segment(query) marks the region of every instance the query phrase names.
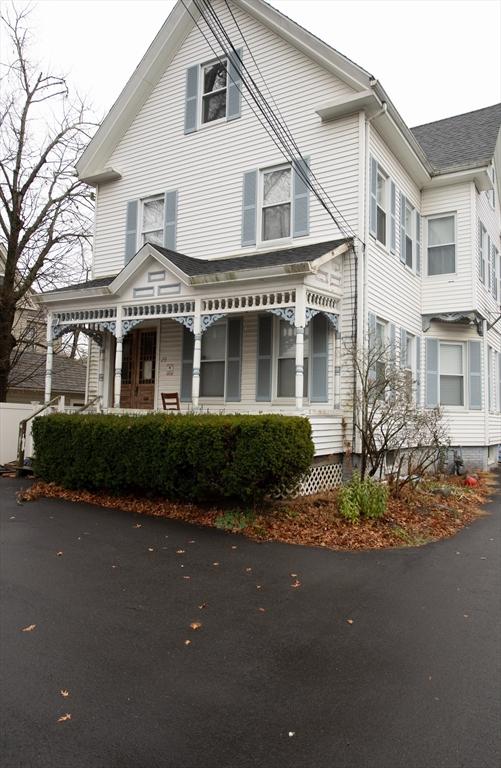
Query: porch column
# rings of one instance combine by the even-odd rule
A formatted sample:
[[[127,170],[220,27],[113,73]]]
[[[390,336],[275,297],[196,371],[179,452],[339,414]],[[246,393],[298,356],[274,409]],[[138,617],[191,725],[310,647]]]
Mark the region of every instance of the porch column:
[[[121,307],[117,307],[116,327],[115,332],[116,338],[115,361],[114,388],[114,408],[120,408],[121,385],[122,375],[122,360],[123,338],[122,316]]]
[[[44,398],[46,404],[51,400],[52,379],[53,359],[53,345],[52,314],[48,312],[47,323],[47,343],[46,362],[45,385],[45,396]]]
[[[99,349],[98,376],[98,393],[97,393],[100,398],[99,403],[99,410],[102,410],[103,404],[104,382],[104,332]]]
[[[304,372],[304,333],[306,321],[305,302],[306,298],[304,284],[296,289],[295,324],[296,343],[295,356],[295,388],[296,410],[302,410],[303,406]]]
[[[200,300],[196,300],[194,320],[194,347],[193,358],[192,381],[192,409],[197,410],[199,403],[200,381],[201,353],[201,339],[202,341],[201,327]]]

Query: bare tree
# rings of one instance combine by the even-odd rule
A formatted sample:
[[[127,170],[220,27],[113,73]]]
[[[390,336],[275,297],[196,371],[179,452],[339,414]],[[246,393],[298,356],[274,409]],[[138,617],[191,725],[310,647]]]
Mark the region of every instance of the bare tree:
[[[10,43],[10,60],[1,64],[0,123],[2,127],[0,142],[0,236],[5,242],[6,253],[4,274],[0,287],[0,402],[6,399],[9,373],[17,340],[13,332],[17,306],[31,289],[46,289],[81,279],[84,274],[85,259],[90,238],[93,206],[89,188],[76,177],[75,164],[95,128],[85,104],[78,96],[71,98],[65,78],[42,72],[29,58],[30,33],[27,24],[29,10],[17,10],[13,7],[0,17],[3,30],[3,56],[7,55]]]
[[[357,385],[354,407],[355,428],[361,443],[361,477],[382,477],[387,468],[394,495],[399,495],[401,489],[417,476],[421,476],[438,465],[450,442],[448,431],[440,408],[422,408],[417,401],[417,382],[409,369],[398,367],[394,347],[390,345],[381,345],[371,339],[363,349],[347,348],[346,353],[355,370]]]

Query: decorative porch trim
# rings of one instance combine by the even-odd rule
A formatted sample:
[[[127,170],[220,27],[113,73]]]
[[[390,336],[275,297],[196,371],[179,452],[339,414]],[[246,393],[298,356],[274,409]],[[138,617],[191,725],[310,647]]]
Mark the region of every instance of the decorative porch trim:
[[[130,331],[142,321],[138,319],[134,319],[136,320],[126,320],[122,321],[122,337],[126,336],[129,331]]]
[[[475,311],[462,311],[458,312],[453,312],[422,314],[422,326],[423,332],[427,332],[430,329],[432,321],[457,324],[470,325],[475,325],[479,336],[483,336],[483,318]]]
[[[314,309],[307,306],[305,313],[306,321],[307,326],[316,314],[322,314],[326,317],[328,321],[337,333],[339,326],[339,317],[336,313],[328,312],[324,310],[320,309]]]
[[[226,313],[216,313],[212,314],[201,314],[201,328],[202,332],[206,330],[213,324],[224,317],[225,317]]]
[[[272,313],[288,322],[294,327],[295,321],[295,307],[284,307],[282,308],[266,308],[268,312]]]
[[[177,316],[170,318],[185,326],[189,331],[194,332],[194,317],[191,315],[187,316]]]
[[[316,315],[321,311],[318,309],[314,309],[307,307],[305,311],[305,324],[308,325],[315,315]]]
[[[97,327],[87,327],[86,325],[76,324],[70,324],[58,325],[57,323],[53,323],[52,328],[52,339],[55,340],[67,333],[74,332],[79,332],[91,338],[99,347],[103,347],[104,340],[102,330],[104,330],[101,326],[105,324],[98,324]]]

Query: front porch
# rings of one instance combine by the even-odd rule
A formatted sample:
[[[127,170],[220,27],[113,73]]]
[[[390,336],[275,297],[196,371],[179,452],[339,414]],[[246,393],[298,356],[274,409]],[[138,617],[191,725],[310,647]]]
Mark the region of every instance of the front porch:
[[[183,270],[175,260],[178,255],[147,244],[121,272],[104,286],[103,280],[48,295],[43,299],[50,305],[47,339],[46,403],[51,399],[52,343],[63,334],[77,329],[90,337],[90,360],[88,396],[97,395],[102,410],[118,412],[162,410],[162,393],[177,394],[181,412],[278,413],[309,416],[312,423],[317,456],[343,452],[341,393],[340,305],[343,255],[348,249],[344,242],[337,250],[330,243],[317,245],[314,259],[305,259],[304,248],[270,254],[269,265],[253,270],[246,258],[212,261],[214,271],[202,277],[187,274],[207,263],[183,257]],[[233,261],[231,274],[222,270],[223,263]],[[285,264],[272,264],[282,252]]]

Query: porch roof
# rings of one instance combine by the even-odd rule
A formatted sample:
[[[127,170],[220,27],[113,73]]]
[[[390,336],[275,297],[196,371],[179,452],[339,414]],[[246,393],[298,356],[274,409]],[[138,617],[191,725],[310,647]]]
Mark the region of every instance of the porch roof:
[[[292,266],[314,262],[340,246],[352,242],[348,239],[337,239],[322,242],[270,251],[257,252],[236,256],[210,260],[196,258],[170,250],[155,244],[149,244],[176,267],[187,276],[189,283],[194,278],[230,272],[234,272],[279,266]],[[50,294],[70,291],[109,287],[118,276],[120,273],[98,278],[81,283],[50,290]]]

